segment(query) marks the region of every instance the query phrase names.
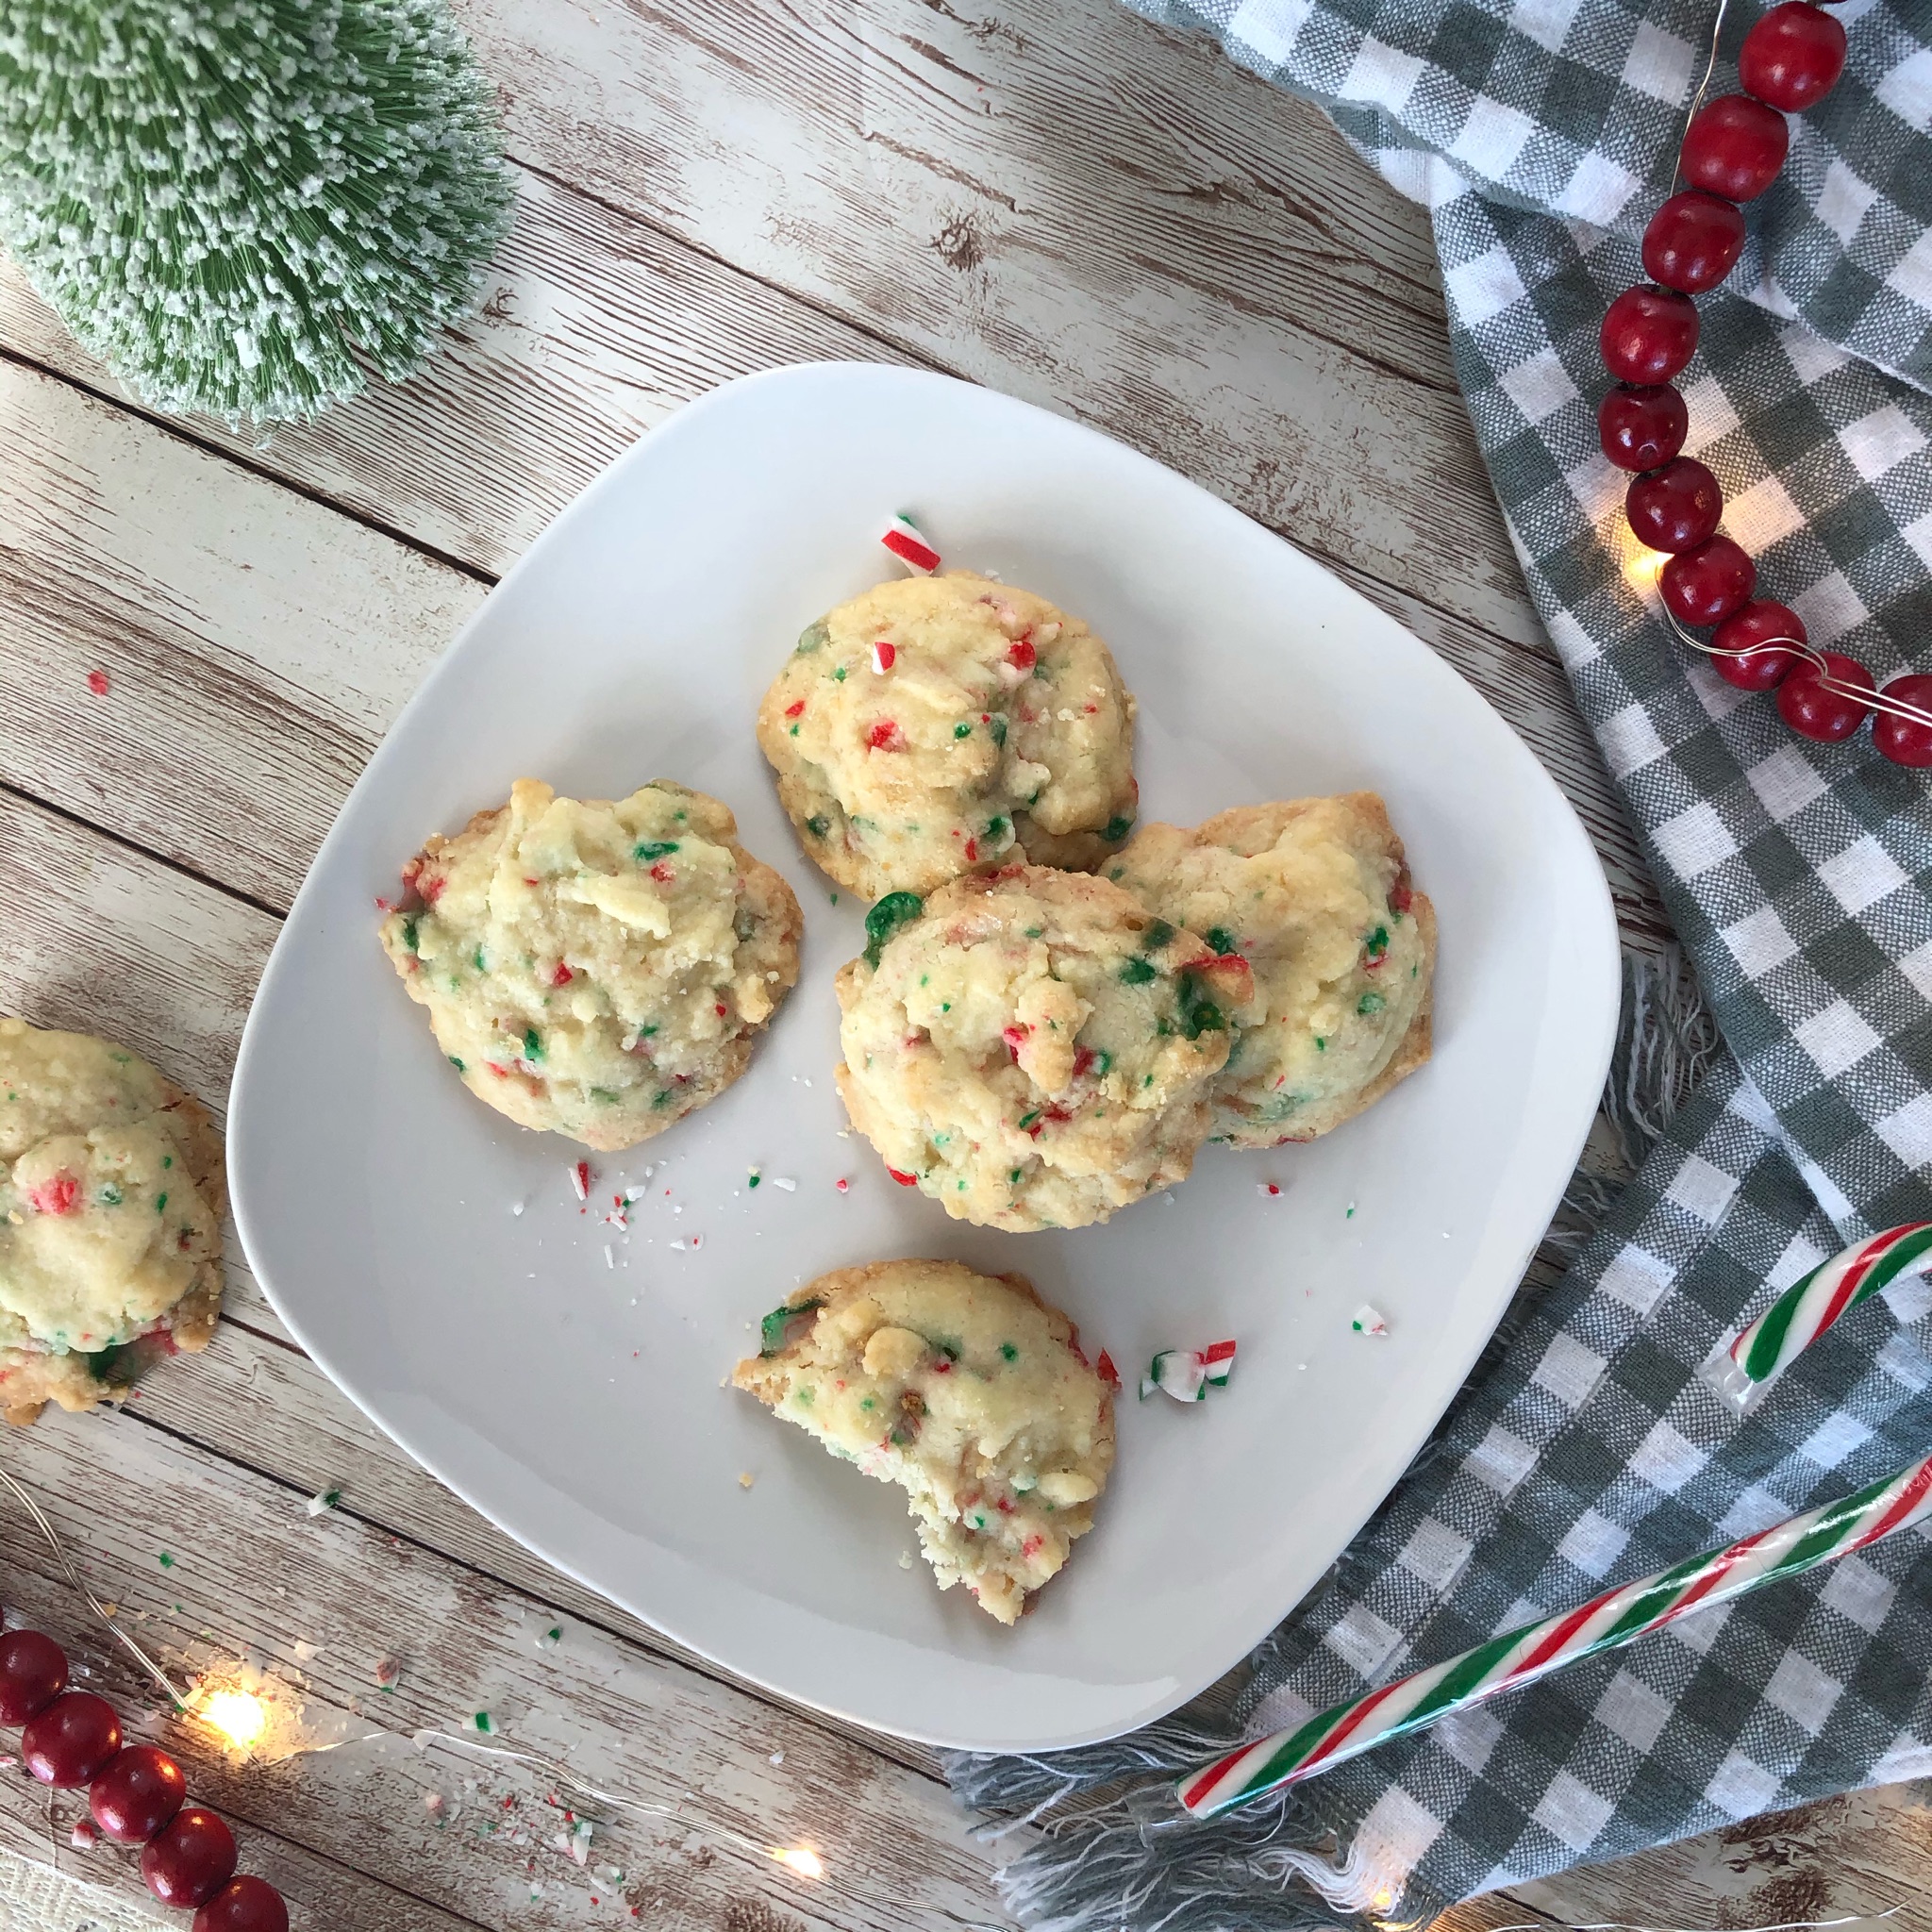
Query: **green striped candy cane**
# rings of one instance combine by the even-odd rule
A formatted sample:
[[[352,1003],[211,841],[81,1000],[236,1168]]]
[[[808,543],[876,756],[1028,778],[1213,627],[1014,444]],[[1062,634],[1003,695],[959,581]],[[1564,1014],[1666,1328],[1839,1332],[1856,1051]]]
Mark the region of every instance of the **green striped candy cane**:
[[[1707,1374],[1727,1400],[1740,1409],[1749,1408],[1754,1398],[1799,1355],[1847,1312],[1897,1279],[1932,1266],[1932,1222],[1898,1225],[1851,1246],[1799,1279],[1707,1366]]]
[[[1507,1633],[1463,1654],[1323,1712],[1300,1726],[1248,1744],[1186,1775],[1174,1789],[1178,1803],[1191,1816],[1208,1818],[1308,1778],[1346,1759],[1576,1661],[1629,1642],[1702,1606],[1720,1603],[1843,1557],[1932,1516],[1932,1456],[1915,1465],[1847,1496],[1655,1575],[1608,1590],[1578,1608]]]

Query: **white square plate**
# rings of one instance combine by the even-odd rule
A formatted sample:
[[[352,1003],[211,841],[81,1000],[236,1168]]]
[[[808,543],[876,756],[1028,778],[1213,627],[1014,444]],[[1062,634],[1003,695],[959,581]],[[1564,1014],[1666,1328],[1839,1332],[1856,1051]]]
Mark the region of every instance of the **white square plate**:
[[[242,1242],[276,1310],[331,1377],[409,1453],[531,1550],[736,1674],[866,1724],[954,1746],[1041,1750],[1115,1734],[1170,1710],[1237,1661],[1313,1583],[1400,1474],[1487,1340],[1559,1196],[1599,1100],[1619,1002],[1615,923],[1594,852],[1555,784],[1486,703],[1426,647],[1317,564],[1192,484],[1096,432],[967,383],[893,368],[819,364],[740,380],[690,407],[623,457],[547,529],[437,666],[358,781],[300,892],[250,1015],[234,1086],[229,1158]],[[802,858],[752,737],[756,702],[807,623],[895,569],[875,537],[906,507],[953,564],[997,571],[1088,619],[1139,696],[1142,815],[1187,823],[1231,805],[1362,787],[1381,791],[1441,922],[1435,1059],[1372,1111],[1315,1144],[1243,1156],[1208,1147],[1190,1184],[1090,1230],[1017,1236],[962,1225],[891,1182],[866,1142],[841,1135],[833,972],[862,945],[861,911]],[[803,977],[742,1080],[711,1107],[625,1157],[598,1157],[591,1212],[569,1184],[575,1143],[517,1130],[454,1079],[376,943],[375,905],[425,836],[501,802],[519,774],[581,796],[617,796],[659,774],[711,791],[737,811],[746,845],[788,874],[807,912]],[[869,1481],[720,1381],[794,1284],[833,1267],[917,1253],[1024,1271],[1124,1368],[1118,1466],[1093,1532],[1014,1630],[931,1585],[897,1491]],[[1131,1378],[1157,1348],[1239,1339],[1232,1385],[1199,1406],[1135,1402]],[[652,1165],[627,1236],[597,1218]],[[1387,1314],[1386,1340],[1350,1332],[1364,1300]]]

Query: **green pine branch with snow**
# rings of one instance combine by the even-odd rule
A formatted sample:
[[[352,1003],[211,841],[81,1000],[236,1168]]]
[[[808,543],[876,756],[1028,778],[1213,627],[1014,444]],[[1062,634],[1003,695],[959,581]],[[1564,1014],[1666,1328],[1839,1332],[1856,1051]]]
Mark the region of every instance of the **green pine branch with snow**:
[[[0,242],[81,343],[154,408],[258,422],[308,417],[363,388],[371,375],[400,381],[421,366],[440,332],[473,308],[485,263],[507,228],[512,197],[489,87],[440,0],[0,0]]]

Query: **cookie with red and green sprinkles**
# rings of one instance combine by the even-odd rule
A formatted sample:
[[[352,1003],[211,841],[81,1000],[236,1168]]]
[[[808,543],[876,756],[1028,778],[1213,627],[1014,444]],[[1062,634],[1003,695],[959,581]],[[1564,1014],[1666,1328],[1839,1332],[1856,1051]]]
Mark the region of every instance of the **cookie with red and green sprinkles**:
[[[905,1258],[836,1271],[802,1288],[763,1319],[758,1355],[739,1362],[732,1381],[863,1473],[904,1487],[923,1550],[943,1590],[961,1583],[988,1613],[1009,1626],[1065,1563],[1073,1541],[1089,1531],[1115,1457],[1114,1418],[1110,1389],[1081,1354],[1074,1326],[1017,1274],[987,1276],[957,1262]]]
[[[141,1369],[158,1355],[203,1348],[214,1332],[220,1307],[225,1189],[221,1141],[204,1108],[144,1059],[109,1041],[0,1018],[0,1413],[16,1425],[32,1423],[50,1400],[74,1412],[125,1395]]]
[[[621,801],[570,799],[535,780],[517,780],[507,806],[479,813],[454,838],[432,836],[404,870],[405,897],[385,911],[379,936],[410,997],[425,1008],[438,1044],[456,1074],[478,1098],[525,1127],[558,1133],[594,1149],[619,1150],[657,1135],[728,1087],[748,1066],[755,1041],[797,977],[802,915],[788,883],[737,842],[734,814],[717,800],[667,780],[655,780]]]
[[[1211,1084],[1227,1058],[1232,1025],[1253,994],[1250,974],[1241,960],[1218,961],[1203,938],[1157,918],[1109,880],[1039,867],[1014,867],[991,876],[958,880],[926,898],[896,892],[875,904],[867,922],[872,944],[838,975],[842,1059],[836,1077],[850,1117],[903,1185],[919,1188],[957,1218],[1015,1231],[1085,1226],[1186,1177],[1209,1125]]]
[[[1367,791],[1236,808],[1189,830],[1156,823],[1141,828],[1107,872],[1152,913],[1201,932],[1219,956],[1245,962],[1253,975],[1256,1002],[1236,1025],[1225,1068],[1215,1084],[1212,1138],[1247,1149],[1314,1139],[1358,1114],[1429,1058],[1436,924],[1432,903],[1413,887],[1402,845],[1380,796]]]
[[[806,630],[759,707],[758,741],[777,775],[779,796],[809,857],[835,880],[869,900],[899,889],[924,893],[955,877],[1022,860],[1083,871],[1100,864],[1130,833],[1138,805],[1132,766],[1134,705],[1107,645],[1083,624],[1037,595],[967,572],[888,582],[835,609]]]

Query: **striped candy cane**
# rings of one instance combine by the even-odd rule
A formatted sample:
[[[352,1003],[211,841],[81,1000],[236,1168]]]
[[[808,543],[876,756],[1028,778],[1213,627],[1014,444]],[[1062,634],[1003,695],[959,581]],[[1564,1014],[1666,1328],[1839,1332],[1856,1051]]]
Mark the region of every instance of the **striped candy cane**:
[[[1848,1311],[1893,1281],[1932,1265],[1932,1222],[1899,1225],[1853,1245],[1798,1280],[1736,1338],[1726,1354],[1714,1359],[1707,1372],[1712,1382],[1740,1409],[1800,1354]]]
[[[1575,1661],[1628,1642],[1701,1606],[1725,1602],[1764,1584],[1801,1574],[1932,1517],[1932,1456],[1915,1465],[1847,1496],[1655,1575],[1605,1591],[1579,1608],[1505,1634],[1464,1654],[1325,1711],[1301,1725],[1237,1750],[1182,1778],[1175,1790],[1180,1804],[1192,1816],[1207,1818],[1309,1777],[1340,1762]]]

